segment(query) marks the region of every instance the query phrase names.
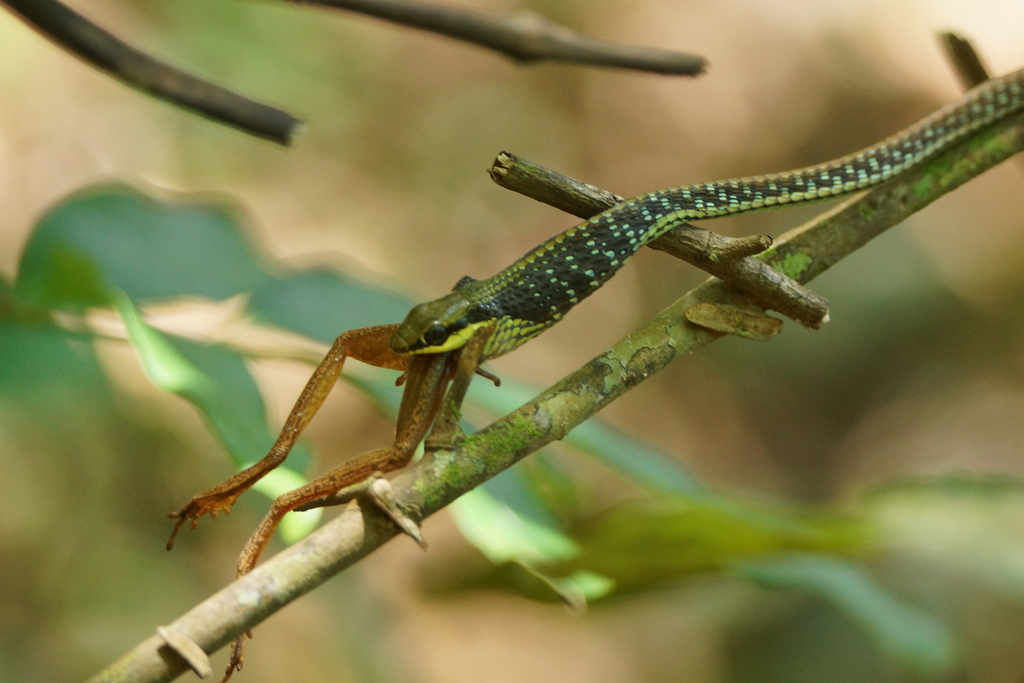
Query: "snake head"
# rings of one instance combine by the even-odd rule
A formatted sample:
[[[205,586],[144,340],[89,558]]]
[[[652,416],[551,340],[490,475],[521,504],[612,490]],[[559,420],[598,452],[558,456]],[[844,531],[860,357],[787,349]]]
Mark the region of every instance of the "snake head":
[[[397,353],[404,354],[442,353],[460,348],[467,342],[476,329],[491,322],[487,320],[476,322],[470,320],[472,306],[461,292],[454,291],[442,298],[413,307],[403,322],[391,337],[390,348]]]

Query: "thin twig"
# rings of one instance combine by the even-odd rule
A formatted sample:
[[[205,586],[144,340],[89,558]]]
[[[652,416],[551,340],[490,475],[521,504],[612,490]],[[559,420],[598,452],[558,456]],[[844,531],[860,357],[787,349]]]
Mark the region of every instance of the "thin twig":
[[[575,216],[585,219],[598,214],[624,200],[623,197],[550,169],[510,152],[502,151],[497,156],[488,171],[492,180],[501,187],[514,191]]]
[[[950,64],[962,87],[966,91],[988,80],[991,76],[982,59],[968,39],[952,32],[940,32],[938,36],[939,41]],[[1024,160],[1018,159],[1017,164],[1019,168],[1024,168]]]
[[[990,75],[981,58],[975,50],[969,40],[953,32],[941,32],[938,36],[940,43],[964,90],[968,90],[988,80]]]
[[[515,61],[524,63],[546,60],[597,66],[621,68],[670,75],[697,75],[705,71],[706,61],[703,57],[665,50],[618,44],[584,35],[554,23],[542,16],[530,11],[521,11],[503,14],[470,7],[414,0],[294,0],[299,4],[314,5],[355,12],[403,25],[432,32],[497,51]]]
[[[4,5],[43,35],[78,57],[132,87],[176,105],[256,136],[287,145],[300,122],[286,112],[258,103],[161,62],[130,46],[56,0],[0,0]]]
[[[771,245],[771,238],[761,235],[739,238],[727,237],[687,223],[651,243],[648,247],[666,252],[732,284],[751,295],[762,307],[780,312],[812,329],[818,329],[828,321],[829,304],[827,300],[750,255],[762,252]],[[501,152],[495,160],[489,172],[493,180],[501,186],[555,207],[581,218],[589,218],[623,201],[622,197],[552,170],[508,152]]]
[[[525,405],[464,440],[453,449],[433,452],[393,481],[398,502],[404,509],[418,509],[425,518],[541,447],[562,437],[621,395],[676,360],[724,335],[685,321],[685,311],[702,302],[736,304],[741,297],[720,280],[709,280],[662,311],[656,318]],[[946,193],[1024,149],[1024,115],[1015,115],[867,194],[853,198],[781,238],[759,258],[804,284],[878,235]],[[340,516],[301,542],[276,556],[169,625],[198,644],[211,653],[262,621],[273,612],[369,554],[397,533],[393,523],[379,515],[350,505]],[[89,681],[135,683],[167,681],[188,669],[185,663],[161,647],[163,640],[155,634]]]

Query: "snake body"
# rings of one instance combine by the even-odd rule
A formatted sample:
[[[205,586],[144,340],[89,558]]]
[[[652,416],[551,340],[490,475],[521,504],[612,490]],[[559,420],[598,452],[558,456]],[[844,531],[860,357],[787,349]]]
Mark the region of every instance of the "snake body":
[[[484,360],[508,353],[561,320],[567,312],[611,278],[637,250],[685,222],[837,197],[877,185],[939,154],[957,141],[1024,108],[1024,69],[979,85],[960,98],[883,141],[833,161],[783,173],[682,186],[642,194],[622,202],[537,246],[504,270],[485,280],[462,279],[448,296],[414,307],[392,339],[391,346],[398,353],[427,353],[448,351],[462,346],[476,328],[495,323],[495,329],[483,352]]]

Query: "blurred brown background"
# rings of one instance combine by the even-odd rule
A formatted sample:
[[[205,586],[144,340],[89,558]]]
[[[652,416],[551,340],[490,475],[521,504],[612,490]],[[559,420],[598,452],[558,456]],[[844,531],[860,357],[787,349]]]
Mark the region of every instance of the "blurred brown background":
[[[1024,64],[1024,5],[1018,1],[580,0],[524,2],[477,0],[474,5],[501,10],[528,7],[592,36],[704,54],[712,66],[699,80],[557,65],[519,67],[481,49],[359,17],[274,2],[79,0],[70,5],[149,53],[260,100],[279,105],[306,121],[306,130],[291,150],[253,139],[132,92],[58,49],[6,13],[0,11],[0,273],[10,280],[35,219],[53,202],[92,182],[119,178],[138,185],[227,195],[246,208],[267,252],[288,262],[330,264],[425,300],[447,291],[462,275],[489,276],[575,219],[494,186],[484,172],[497,152],[507,149],[622,195],[686,183],[791,169],[851,152],[902,128],[960,93],[934,35],[951,28],[971,38],[996,74]],[[788,322],[783,336],[765,345],[728,338],[652,379],[602,413],[611,423],[677,456],[713,487],[750,498],[839,504],[874,483],[900,476],[965,471],[1024,475],[1024,267],[1024,169],[1013,161],[975,180],[848,259],[812,286],[832,301],[832,324],[814,334]],[[401,539],[258,628],[241,681],[301,680],[421,682],[830,681],[901,680],[841,618],[814,602],[716,578],[599,606],[582,617],[519,598],[486,594],[424,598],[416,588],[424,564],[435,573],[474,555],[443,513],[427,522],[428,555]],[[87,676],[230,580],[235,554],[265,508],[265,499],[249,495],[234,514],[183,535],[174,553],[165,554],[166,512],[230,472],[230,465],[189,405],[150,386],[126,344],[102,344],[104,367],[122,398],[123,423],[97,422],[85,406],[62,410],[46,431],[21,429],[17,409],[0,404],[0,681],[75,680]],[[646,252],[553,330],[493,365],[496,372],[547,386],[625,334],[705,277],[662,254]],[[912,561],[886,560],[891,583],[942,597],[969,654],[952,680],[1019,681],[1024,670],[1024,612],[1020,603],[980,583],[963,582],[984,558],[964,556],[962,574],[923,572]],[[350,388],[342,387],[309,432],[322,468],[389,439],[390,424]],[[259,364],[275,424],[283,418],[310,368],[284,361]],[[780,233],[820,211],[814,206],[705,224],[727,234]]]

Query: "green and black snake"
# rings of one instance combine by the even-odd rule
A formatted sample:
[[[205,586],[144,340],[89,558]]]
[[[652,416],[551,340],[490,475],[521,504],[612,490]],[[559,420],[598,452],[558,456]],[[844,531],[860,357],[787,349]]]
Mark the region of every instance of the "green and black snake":
[[[980,84],[960,98],[883,141],[840,159],[790,172],[682,186],[647,193],[628,199],[537,246],[504,270],[485,280],[464,277],[447,296],[414,307],[391,339],[391,349],[400,354],[441,353],[462,347],[476,329],[496,322],[495,330],[485,346],[482,361],[508,353],[559,321],[573,307],[608,281],[637,250],[686,221],[750,212],[770,207],[837,197],[877,185],[942,152],[958,140],[1024,108],[1024,69]]]

